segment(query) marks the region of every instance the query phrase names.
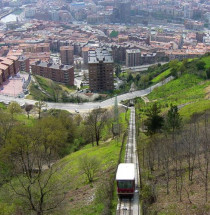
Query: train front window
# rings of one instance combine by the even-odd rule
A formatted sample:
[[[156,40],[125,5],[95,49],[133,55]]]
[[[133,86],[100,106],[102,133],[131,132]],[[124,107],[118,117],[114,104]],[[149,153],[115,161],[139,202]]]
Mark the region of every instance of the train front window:
[[[118,188],[123,189],[131,189],[133,186],[133,181],[118,181]]]

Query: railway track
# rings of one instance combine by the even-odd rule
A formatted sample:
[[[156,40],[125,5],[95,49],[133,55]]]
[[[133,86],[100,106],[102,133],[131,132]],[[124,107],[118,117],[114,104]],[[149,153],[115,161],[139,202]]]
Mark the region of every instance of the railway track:
[[[131,108],[131,112],[129,124],[128,140],[127,141],[125,156],[125,163],[134,163],[136,167],[135,173],[136,179],[135,184],[136,188],[134,196],[132,199],[128,199],[124,198],[118,200],[117,210],[116,211],[116,215],[140,215],[139,200],[139,192],[138,188],[139,183],[138,164],[138,158],[136,148],[136,143],[135,120],[135,109],[133,108]]]
[[[119,200],[119,201],[116,215],[133,215],[132,204],[132,200],[130,199],[123,199]]]

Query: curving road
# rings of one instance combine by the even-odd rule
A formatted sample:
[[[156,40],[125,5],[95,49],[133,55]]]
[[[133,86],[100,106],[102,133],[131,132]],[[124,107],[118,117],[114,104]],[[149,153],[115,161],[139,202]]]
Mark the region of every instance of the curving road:
[[[115,99],[116,98],[111,98],[101,102],[92,102],[76,104],[74,103],[60,103],[46,102],[47,106],[47,109],[57,109],[66,110],[70,112],[75,112],[73,111],[78,110],[80,112],[87,112],[100,107],[102,108],[106,108],[114,105]],[[124,100],[132,99],[137,97],[141,97],[149,94],[155,88],[163,85],[167,83],[173,79],[173,77],[171,76],[157,84],[146,89],[127,93],[125,94],[119,95],[117,98],[119,103],[123,101]],[[3,95],[0,95],[0,102],[6,103],[7,104],[8,102],[15,101],[21,105],[26,103],[29,104],[36,104],[34,103],[38,101],[21,98],[16,98]]]

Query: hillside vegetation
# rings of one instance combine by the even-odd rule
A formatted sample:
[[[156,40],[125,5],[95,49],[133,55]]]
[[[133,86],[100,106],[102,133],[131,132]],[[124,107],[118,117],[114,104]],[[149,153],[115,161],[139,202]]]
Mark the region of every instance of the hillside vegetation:
[[[121,156],[126,139],[126,133],[129,117],[129,111],[119,110],[119,131],[113,130],[114,121],[113,109],[106,110],[100,108],[83,117],[78,114],[72,115],[66,111],[56,110],[43,111],[39,114],[39,105],[32,107],[37,114],[34,114],[28,118],[26,113],[16,102],[12,102],[9,106],[1,105],[0,108],[0,215],[7,215],[32,214],[38,215],[51,214],[57,215],[64,214],[78,215],[81,214],[108,214],[116,205],[117,199],[113,198],[114,181],[115,171]]]
[[[210,143],[210,125],[209,121],[210,117],[210,99],[209,95],[210,89],[210,54],[200,58],[185,60],[181,62],[176,60],[169,63],[169,68],[156,76],[152,81],[154,83],[169,74],[173,75],[175,79],[168,83],[156,89],[148,95],[149,102],[145,103],[146,100],[136,99],[137,135],[138,143],[139,159],[141,167],[141,198],[144,214],[173,215],[173,214],[182,215],[195,214],[197,215],[210,213],[209,185],[210,179],[209,173]]]

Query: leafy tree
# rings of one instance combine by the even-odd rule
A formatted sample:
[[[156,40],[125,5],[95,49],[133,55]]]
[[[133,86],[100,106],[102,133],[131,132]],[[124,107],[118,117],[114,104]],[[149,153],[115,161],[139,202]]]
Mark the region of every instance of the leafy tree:
[[[177,70],[179,69],[179,62],[176,58],[176,60],[173,60],[169,62],[170,69],[171,68]]]
[[[60,121],[63,127],[66,129],[67,135],[68,144],[73,144],[76,137],[78,136],[82,136],[79,134],[77,135],[77,128],[76,123],[72,116],[71,116],[69,112],[65,111],[60,111],[58,115],[55,120]]]
[[[147,128],[147,133],[148,135],[152,135],[156,133],[162,128],[164,121],[163,117],[159,115],[161,111],[160,108],[157,103],[155,103],[150,107],[152,108],[149,108],[146,114],[147,118],[148,117],[145,122],[145,124]]]
[[[100,162],[98,158],[96,157],[85,155],[86,156],[81,157],[79,161],[79,167],[86,176],[88,180],[89,183],[93,182],[95,176],[100,166]]]
[[[48,117],[37,122],[37,123],[34,127],[30,127],[22,125],[13,129],[12,134],[0,154],[1,161],[12,166],[11,173],[10,171],[11,179],[9,185],[13,193],[12,195],[19,199],[23,203],[21,204],[24,214],[29,214],[30,211],[38,215],[42,215],[54,211],[61,203],[64,199],[65,195],[65,188],[67,180],[66,176],[57,178],[56,177],[61,166],[52,165],[59,157],[60,150],[65,144],[67,137],[65,129],[60,122],[55,119]]]
[[[131,73],[130,73],[127,78],[127,82],[133,81],[133,77]]]
[[[210,69],[209,67],[206,71],[207,80],[208,79],[210,79]]]
[[[61,91],[61,87],[58,85],[54,83],[52,83],[51,86],[53,98],[53,101],[58,102],[59,96],[60,98]]]
[[[198,61],[196,64],[197,69],[200,70],[204,70],[205,68],[206,63],[202,61]]]
[[[39,118],[38,116],[39,120],[41,117],[41,113],[43,108],[48,106],[47,105],[44,101],[39,101],[35,103],[35,109],[37,110]]]
[[[120,65],[116,65],[115,69],[115,73],[118,78],[121,72],[121,68]]]
[[[118,36],[118,31],[113,30],[110,34],[110,37],[113,38]]]
[[[175,77],[176,79],[178,76],[178,71],[174,68],[172,68],[171,71],[171,75]]]
[[[11,102],[8,107],[8,110],[12,116],[12,120],[14,116],[14,114],[18,113],[22,113],[20,112],[22,111],[20,106],[17,102],[13,101],[15,102]]]
[[[142,75],[141,79],[140,80],[140,85],[144,87],[145,88],[148,86],[149,82],[149,75]]]
[[[14,125],[14,123],[11,117],[11,115],[6,112],[2,110],[0,110],[0,147],[5,145],[7,140],[10,135],[12,129]]]
[[[87,123],[90,128],[90,129],[95,137],[96,143],[98,147],[99,144],[99,140],[100,142],[102,130],[107,120],[106,111],[108,110],[100,108],[99,108],[94,110],[90,113],[90,114],[87,119]]]
[[[136,77],[137,83],[140,79],[142,77],[138,74],[137,73]]]
[[[165,122],[166,128],[174,134],[175,130],[179,129],[181,127],[182,119],[178,111],[178,107],[175,105],[171,105],[170,109],[167,114],[167,116]]]
[[[34,127],[36,134],[39,134],[39,137],[41,141],[46,152],[50,153],[49,156],[47,154],[45,159],[47,159],[48,156],[49,158],[49,163],[54,153],[57,156],[61,154],[63,149],[65,148],[67,143],[68,133],[63,122],[54,117],[49,116],[49,117],[42,118]]]

